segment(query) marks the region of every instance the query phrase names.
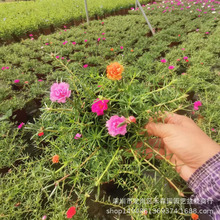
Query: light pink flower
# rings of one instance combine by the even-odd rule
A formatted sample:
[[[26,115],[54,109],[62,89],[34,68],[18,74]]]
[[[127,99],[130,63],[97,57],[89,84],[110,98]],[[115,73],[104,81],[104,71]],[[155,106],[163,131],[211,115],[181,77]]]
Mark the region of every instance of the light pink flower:
[[[121,46],[120,49],[123,49],[123,46]]]
[[[197,33],[199,30],[200,29],[196,29]]]
[[[104,22],[100,23],[103,25],[104,25]]]
[[[180,59],[177,59],[177,61],[180,61]]]
[[[63,57],[60,59],[64,60],[66,58]]]
[[[119,115],[115,115],[113,116],[106,122],[106,126],[108,129],[109,134],[114,137],[115,136],[119,134],[124,135],[127,133],[126,126],[127,128],[126,119],[126,118],[122,116],[122,117],[117,116]],[[118,126],[122,123],[126,123],[124,125],[120,126]]]
[[[106,38],[102,38],[102,40],[106,40]]]
[[[201,106],[202,106],[202,105],[201,101],[197,101],[195,102],[194,103],[194,108],[195,110],[199,110],[199,108],[197,107]]]
[[[186,49],[184,48],[180,49],[184,51]]]
[[[18,129],[21,129],[24,124],[23,122],[18,125]]]
[[[47,218],[47,216],[45,214],[42,218],[42,220],[46,220]]]
[[[76,45],[76,42],[72,42],[73,45]]]
[[[176,67],[174,66],[169,66],[168,69],[174,69]]]
[[[81,138],[82,134],[77,133],[74,138],[74,139],[78,139]]]
[[[50,100],[53,102],[64,103],[66,102],[66,98],[69,98],[71,94],[71,91],[69,89],[69,84],[67,83],[61,82],[63,83],[54,83],[51,87],[50,96]]]
[[[35,38],[31,38],[32,42],[34,39]]]
[[[20,81],[21,80],[18,79],[14,80],[14,83],[19,83]]]
[[[128,120],[130,124],[131,123],[136,123],[136,118],[133,116],[129,116]]]
[[[185,60],[187,60],[189,58],[186,56],[182,58]]]
[[[84,67],[82,68],[87,68],[88,66],[88,64],[86,64],[82,66]]]
[[[104,115],[104,110],[107,110],[108,109],[108,105],[106,104],[110,101],[108,100],[102,100],[96,99],[92,105],[91,110],[92,108],[92,112],[97,113],[97,117],[98,116]]]
[[[161,59],[162,64],[163,63],[166,63],[167,62],[166,59]]]
[[[65,29],[68,27],[64,26]]]

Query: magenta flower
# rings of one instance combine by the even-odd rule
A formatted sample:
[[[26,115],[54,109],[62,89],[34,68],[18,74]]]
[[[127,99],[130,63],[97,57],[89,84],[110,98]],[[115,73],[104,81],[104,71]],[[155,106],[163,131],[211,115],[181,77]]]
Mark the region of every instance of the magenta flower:
[[[89,40],[85,39],[84,42],[87,42]]]
[[[176,67],[174,66],[169,66],[168,69],[174,69]]]
[[[74,138],[74,139],[78,139],[81,138],[82,134],[77,133]]]
[[[29,34],[30,37],[33,37],[33,34]]]
[[[37,81],[41,82],[44,80],[40,79]]]
[[[123,46],[121,46],[120,49],[123,49]]]
[[[73,45],[76,45],[76,42],[72,42]]]
[[[102,35],[105,35],[105,33],[102,33]]]
[[[205,32],[205,34],[209,34],[209,32]]]
[[[66,58],[63,57],[60,59],[64,60]]]
[[[69,84],[67,83],[61,82],[63,83],[54,83],[51,87],[50,96],[50,100],[53,102],[64,103],[66,102],[66,98],[69,98],[71,94],[71,91],[69,89]]]
[[[87,68],[88,66],[88,64],[86,64],[82,66],[84,67],[82,68]]]
[[[101,39],[102,38],[98,38],[97,41],[99,42]]]
[[[103,86],[99,85],[96,87],[100,87],[99,88]]]
[[[92,112],[97,113],[97,117],[98,116],[104,115],[104,110],[107,110],[108,109],[108,105],[106,104],[110,101],[108,100],[102,100],[96,99],[92,105],[91,110],[92,108]]]
[[[201,106],[202,106],[202,105],[201,101],[197,101],[195,102],[194,103],[194,108],[195,110],[199,110],[199,108],[197,107]]]
[[[106,40],[106,38],[102,38],[102,40]]]
[[[21,80],[18,79],[14,80],[14,83],[19,83],[20,81]]]
[[[167,62],[166,59],[161,59],[162,64],[163,63],[166,63]]]
[[[3,67],[0,69],[5,70],[5,67]]]
[[[115,115],[113,116],[106,122],[106,126],[108,129],[108,133],[112,136],[114,137],[119,134],[124,135],[127,133],[126,126],[127,128],[126,119],[126,118],[122,116],[122,117],[117,116],[119,115]],[[126,123],[124,124],[121,123]],[[122,124],[121,126],[119,125]]]
[[[10,67],[6,67],[4,68],[8,70],[9,68]]]
[[[185,60],[187,60],[189,58],[186,56],[182,58]]]
[[[45,45],[49,45],[49,43],[45,43]]]
[[[18,125],[18,129],[21,129],[24,124],[23,122]]]
[[[59,59],[59,56],[56,56],[56,59]]]

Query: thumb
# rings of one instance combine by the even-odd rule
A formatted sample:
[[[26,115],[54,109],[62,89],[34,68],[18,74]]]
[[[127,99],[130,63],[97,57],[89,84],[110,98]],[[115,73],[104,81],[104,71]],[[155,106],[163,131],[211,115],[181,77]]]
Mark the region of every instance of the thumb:
[[[151,135],[163,138],[170,136],[174,134],[176,130],[176,125],[171,124],[155,123],[151,122],[149,123],[144,127],[146,128],[149,135]]]

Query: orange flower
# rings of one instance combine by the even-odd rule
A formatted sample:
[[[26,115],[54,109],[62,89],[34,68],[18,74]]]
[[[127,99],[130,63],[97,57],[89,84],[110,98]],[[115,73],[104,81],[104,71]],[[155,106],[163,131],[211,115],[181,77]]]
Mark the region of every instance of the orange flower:
[[[198,220],[199,218],[199,216],[197,214],[193,213],[192,212],[191,217],[193,220]]]
[[[112,80],[120,80],[122,77],[122,75],[121,75],[124,70],[124,67],[117,62],[113,63],[108,66],[107,67],[107,78],[111,79]]]
[[[114,51],[114,49],[112,48],[109,50]]]
[[[52,159],[52,162],[55,163],[59,163],[59,155],[54,155]]]
[[[131,48],[131,52],[134,52],[133,48],[132,50]]]

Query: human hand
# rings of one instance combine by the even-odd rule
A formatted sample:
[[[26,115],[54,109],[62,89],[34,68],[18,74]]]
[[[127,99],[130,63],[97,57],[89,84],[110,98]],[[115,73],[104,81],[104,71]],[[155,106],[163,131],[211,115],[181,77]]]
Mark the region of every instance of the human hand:
[[[220,152],[220,146],[210,138],[188,117],[175,114],[167,114],[164,119],[164,123],[158,122],[160,123],[149,122],[145,127],[149,135],[159,137],[159,142],[154,146],[154,150],[165,156],[171,162],[176,165],[176,170],[185,181],[188,181],[191,175],[201,166],[209,159],[219,152]],[[146,153],[152,152],[152,149],[146,148]],[[155,139],[150,140],[150,144],[155,143]],[[137,147],[143,144],[139,143]]]

